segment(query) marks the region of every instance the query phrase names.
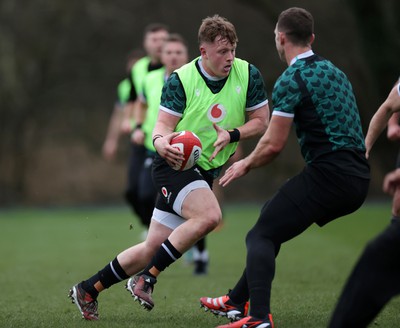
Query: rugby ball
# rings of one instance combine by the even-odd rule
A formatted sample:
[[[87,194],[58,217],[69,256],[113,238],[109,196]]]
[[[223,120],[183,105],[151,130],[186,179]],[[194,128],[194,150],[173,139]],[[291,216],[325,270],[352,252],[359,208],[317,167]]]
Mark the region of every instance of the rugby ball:
[[[202,152],[202,145],[200,140],[194,132],[188,131],[183,131],[172,139],[170,145],[180,150],[184,155],[184,159],[180,165],[176,165],[173,169],[180,171],[184,171],[193,167],[196,163],[200,157]]]

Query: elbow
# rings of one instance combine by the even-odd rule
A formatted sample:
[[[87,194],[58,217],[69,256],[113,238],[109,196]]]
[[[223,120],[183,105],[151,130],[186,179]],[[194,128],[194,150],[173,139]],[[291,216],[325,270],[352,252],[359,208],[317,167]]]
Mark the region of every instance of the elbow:
[[[264,119],[260,119],[257,128],[257,134],[259,135],[263,135],[266,131],[268,127],[269,123],[268,117]]]
[[[279,145],[270,145],[269,149],[269,153],[274,157],[278,156],[281,152],[283,150],[283,146]]]
[[[270,139],[268,141],[268,138],[265,142],[266,146],[268,146],[264,149],[266,149],[266,154],[267,152],[270,156],[275,157],[279,155],[283,149],[285,145],[284,143],[274,141]]]

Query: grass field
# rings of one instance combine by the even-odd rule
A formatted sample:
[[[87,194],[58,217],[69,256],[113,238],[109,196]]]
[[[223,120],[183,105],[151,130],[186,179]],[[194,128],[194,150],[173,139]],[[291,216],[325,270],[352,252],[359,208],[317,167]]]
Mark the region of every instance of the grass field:
[[[139,241],[141,230],[136,220],[126,207],[102,207],[0,210],[0,327],[214,327],[227,321],[200,310],[198,300],[202,296],[218,296],[224,294],[236,281],[242,271],[245,259],[245,249],[244,240],[246,233],[256,220],[260,206],[236,205],[225,208],[225,224],[222,230],[213,233],[207,238],[211,259],[209,274],[203,277],[192,276],[192,267],[182,259],[162,274],[156,287],[154,297],[156,305],[153,311],[148,312],[139,307],[125,290],[122,283],[104,292],[99,298],[100,319],[97,323],[83,321],[77,309],[67,298],[68,289],[74,284],[92,275],[113,259],[118,252]],[[332,223],[324,228],[312,227],[302,235],[284,245],[277,260],[277,270],[272,292],[272,310],[277,328],[325,327],[343,284],[366,241],[383,229],[390,220],[390,203],[382,204],[366,204],[356,213]],[[400,326],[400,299],[396,298],[388,305],[375,321],[374,326],[391,328]]]

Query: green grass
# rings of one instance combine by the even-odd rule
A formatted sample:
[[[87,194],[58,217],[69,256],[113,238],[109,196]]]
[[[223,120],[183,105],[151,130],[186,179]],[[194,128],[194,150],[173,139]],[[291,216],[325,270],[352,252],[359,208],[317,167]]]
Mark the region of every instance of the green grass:
[[[225,225],[221,231],[212,233],[208,239],[211,261],[209,273],[205,278],[192,276],[192,268],[183,258],[162,274],[156,287],[154,297],[156,305],[153,311],[148,312],[140,308],[125,290],[122,283],[107,290],[99,298],[100,321],[95,323],[82,321],[75,305],[71,304],[67,298],[67,291],[73,284],[87,278],[102,268],[122,250],[140,241],[141,230],[136,220],[125,207],[95,207],[64,209],[9,209],[0,211],[0,327],[214,327],[227,321],[204,312],[199,307],[198,298],[202,296],[220,296],[233,286],[242,271],[245,260],[245,235],[257,218],[260,206],[242,206],[236,205],[225,208]],[[386,226],[390,218],[390,203],[382,204],[367,204],[354,214],[336,221],[321,229],[313,226],[302,235],[283,245],[277,260],[277,270],[272,292],[272,308],[276,327],[298,328],[305,327],[325,327],[346,278],[366,242]],[[384,310],[375,321],[375,325],[382,327],[396,327],[400,321],[400,300],[396,297]]]

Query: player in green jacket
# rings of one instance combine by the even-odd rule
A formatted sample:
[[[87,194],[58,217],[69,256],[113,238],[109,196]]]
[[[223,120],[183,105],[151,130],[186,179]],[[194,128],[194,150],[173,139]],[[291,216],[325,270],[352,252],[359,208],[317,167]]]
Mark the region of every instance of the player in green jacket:
[[[200,56],[171,74],[162,91],[161,103],[157,121],[153,130],[152,142],[157,152],[153,165],[153,175],[156,188],[159,194],[146,240],[123,251],[101,270],[90,278],[72,287],[70,294],[85,319],[98,320],[97,305],[97,297],[101,291],[132,276],[125,285],[128,290],[147,309],[153,309],[152,291],[157,278],[163,270],[177,260],[186,251],[218,225],[221,219],[221,210],[211,187],[221,168],[234,152],[238,141],[261,135],[265,131],[269,118],[268,100],[261,74],[256,67],[235,57],[236,48],[238,40],[234,25],[220,15],[204,18],[199,30],[199,40]],[[200,137],[203,144],[203,153],[197,165],[185,171],[177,171],[172,168],[182,159],[183,154],[169,144],[171,140],[176,134],[176,130],[191,129]]]

